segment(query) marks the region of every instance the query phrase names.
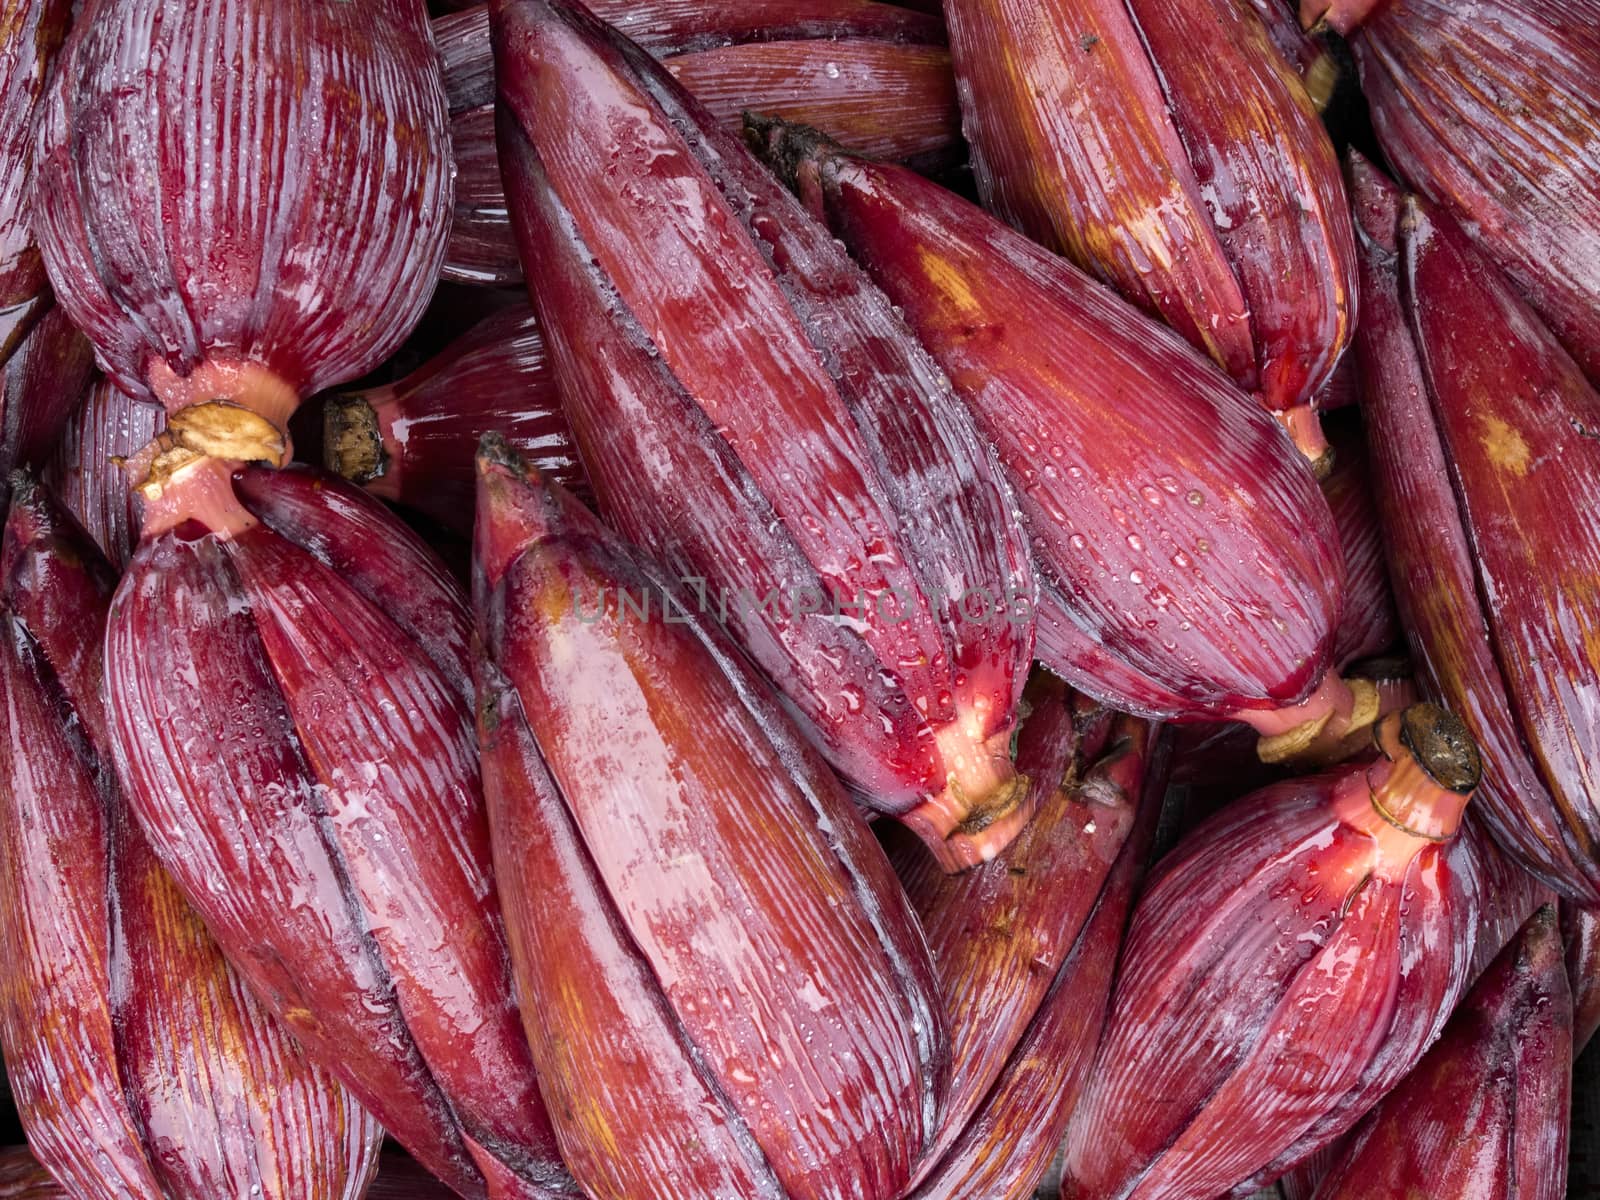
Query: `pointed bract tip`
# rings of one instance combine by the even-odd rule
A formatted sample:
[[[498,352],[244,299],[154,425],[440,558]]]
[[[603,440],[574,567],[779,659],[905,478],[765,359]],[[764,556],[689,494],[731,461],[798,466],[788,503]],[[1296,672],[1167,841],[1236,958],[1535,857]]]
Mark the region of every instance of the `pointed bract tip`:
[[[835,155],[845,152],[842,146],[826,134],[811,126],[747,111],[743,117],[744,138],[749,147],[790,190],[798,190],[809,168],[814,168]]]
[[[1529,964],[1536,971],[1566,971],[1566,948],[1562,935],[1559,911],[1556,905],[1547,903],[1531,916],[1524,928],[1525,950]]]
[[[482,436],[476,458],[477,486],[475,534],[475,562],[487,585],[496,585],[516,558],[535,544],[575,533],[603,539],[608,536],[598,519],[561,485],[545,475],[500,434],[491,432]]]
[[[508,473],[523,484],[536,487],[542,484],[541,476],[536,466],[522,456],[508,439],[498,432],[488,431],[481,436],[476,456],[478,474],[482,479],[497,473]]]
[[[11,505],[0,541],[0,586],[9,588],[18,562],[32,548],[49,546],[49,551],[94,572],[109,571],[96,552],[93,542],[74,517],[30,470],[18,468],[9,475]]]
[[[1392,254],[1398,246],[1401,205],[1405,193],[1398,185],[1363,155],[1353,149],[1347,153],[1346,164],[1355,225],[1359,236],[1364,240]]]

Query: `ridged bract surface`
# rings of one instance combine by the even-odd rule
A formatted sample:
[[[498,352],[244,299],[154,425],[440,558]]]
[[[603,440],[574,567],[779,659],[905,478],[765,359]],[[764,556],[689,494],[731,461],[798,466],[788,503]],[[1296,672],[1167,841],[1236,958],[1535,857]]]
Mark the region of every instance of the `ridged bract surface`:
[[[30,226],[30,163],[32,156],[33,117],[44,91],[50,61],[65,39],[72,17],[72,0],[5,0],[0,6],[0,151],[0,362],[6,357],[17,317],[16,309],[35,299],[47,289],[45,274]]]
[[[1380,6],[1351,39],[1384,153],[1408,184],[1448,209],[1547,322],[1592,380],[1600,381],[1600,68],[1600,6],[1592,0],[1491,0],[1464,6],[1444,0],[1396,0]]]
[[[1565,895],[1593,904],[1600,893],[1600,584],[1600,519],[1591,500],[1600,482],[1600,397],[1550,332],[1445,216],[1404,198],[1370,168],[1357,164],[1358,215],[1363,229],[1363,284],[1370,310],[1359,341],[1375,481],[1401,613],[1427,688],[1464,714],[1483,750],[1486,766],[1482,811],[1497,839]]]
[[[1331,473],[1323,481],[1323,489],[1337,527],[1346,570],[1344,604],[1335,642],[1334,662],[1341,667],[1355,660],[1376,655],[1393,647],[1402,636],[1385,558],[1383,532],[1372,492],[1368,453],[1359,429],[1332,435],[1334,462]]]
[[[808,124],[860,153],[929,168],[952,165],[960,156],[959,116],[948,50],[943,47],[858,37],[750,42],[662,58],[669,71],[728,128],[737,132],[747,111]],[[455,214],[443,278],[474,285],[510,283],[523,279],[496,155],[493,108],[487,105],[455,113],[451,123],[458,175]]]
[[[68,421],[44,471],[43,478],[118,571],[127,564],[138,541],[139,503],[127,470],[111,459],[133,456],[153,439],[165,422],[161,407],[132,399],[106,377],[96,380]]]
[[[1540,908],[1556,902],[1556,896],[1550,889],[1499,847],[1483,823],[1481,809],[1475,806],[1467,815],[1452,852],[1452,863],[1459,872],[1475,874],[1480,917],[1470,976],[1474,984]]]
[[[0,1152],[0,1196],[7,1200],[70,1200],[66,1193],[24,1146]]]
[[[947,1055],[927,952],[886,860],[840,788],[717,634],[682,609],[660,610],[673,593],[561,489],[537,482],[502,444],[482,454],[474,591],[484,652],[478,713],[496,857],[528,1033],[567,1163],[594,1200],[727,1196],[892,1200],[900,1194],[936,1118]]]
[[[1356,260],[1349,208],[1336,152],[1298,75],[1273,44],[1264,23],[1247,5],[1233,0],[1130,0],[1128,7],[1159,78],[1171,116],[1193,168],[1207,212],[1248,305],[1255,357],[1253,382],[1267,406],[1280,411],[1307,402],[1326,381],[1350,341],[1356,318]],[[1109,170],[1119,176],[1120,158]],[[1234,373],[1242,384],[1253,380]]]
[[[987,205],[1012,225],[1105,279],[1135,303],[1160,317],[1249,386],[1257,382],[1249,307],[1205,207],[1201,187],[1167,107],[1160,80],[1126,6],[1089,0],[960,0],[947,5],[950,35],[979,189]]]
[[[1477,925],[1477,876],[1452,868],[1449,844],[1406,835],[1377,814],[1371,792],[1377,768],[1355,763],[1329,775],[1277,784],[1239,801],[1200,826],[1156,868],[1137,906],[1122,955],[1107,1031],[1068,1136],[1063,1200],[1177,1200],[1181,1197],[1248,1195],[1346,1130],[1420,1059],[1467,984]]]
[[[93,354],[88,342],[73,326],[61,306],[44,307],[9,354],[0,347],[0,473],[0,498],[6,487],[5,478],[20,465],[38,466],[53,448],[93,377]]]
[[[1091,695],[1151,715],[1268,707],[1301,699],[1322,677],[1342,594],[1342,565],[1328,504],[1276,423],[1182,342],[1071,266],[959,198],[901,168],[834,155],[822,167],[832,225],[935,355],[1008,471],[1032,536],[1036,560],[1082,655],[1045,664]]]
[[[947,1102],[938,1152],[925,1163],[911,1200],[1026,1200],[1033,1195],[1060,1143],[1093,1059],[1129,909],[1146,866],[1166,778],[1165,755],[1148,724],[1087,706],[1056,680],[1041,674],[1028,694],[1034,707],[1020,733],[1019,764],[1051,797],[1040,801],[1035,821],[1007,852],[971,875],[937,881],[926,871],[909,881],[930,936],[952,1026],[952,1098]],[[1046,912],[1062,922],[1056,939],[1038,916]],[[933,881],[944,894],[937,903],[917,881]],[[1015,912],[1025,933],[1013,938],[1010,917]],[[1065,843],[1070,851],[1056,858],[1049,852]]]
[[[1367,1200],[1372,1197],[1427,1195],[1463,1200],[1565,1200],[1572,1087],[1572,1003],[1555,909],[1549,906],[1533,917],[1458,1007],[1439,1040],[1407,1078],[1360,1124],[1315,1193],[1315,1200]]]
[[[258,521],[223,537],[192,520],[142,544],[123,578],[107,634],[108,692],[118,771],[152,845],[250,986],[414,1155],[465,1197],[485,1195],[541,1197],[564,1184],[510,988],[510,970],[493,883],[472,729],[465,601],[432,555],[377,502],[346,482],[310,472],[257,469],[240,474],[235,493]]]
[[[1088,713],[1083,724],[1099,724],[1099,730],[1075,728],[1072,695],[1058,680],[1042,675],[1029,693],[1030,716],[1019,736],[1019,764],[1038,794],[1036,815],[1016,841],[994,860],[959,876],[946,875],[912,838],[894,847],[891,859],[919,917],[932,954],[951,1035],[952,1082],[928,1165],[935,1164],[978,1112],[1079,940],[1133,825],[1139,798],[1106,777],[1118,760],[1141,776],[1147,737],[1130,746],[1125,727],[1113,751],[1107,751],[1107,723]]]
[[[665,59],[668,70],[725,125],[737,129],[746,110],[810,125],[861,154],[893,161],[948,162],[960,153],[959,113],[949,51],[942,46],[906,45],[871,39],[815,39],[719,48]]]
[[[365,485],[371,493],[416,509],[462,532],[471,532],[476,486],[474,463],[478,440],[485,431],[501,434],[545,475],[571,489],[587,493],[587,485],[535,313],[526,303],[517,303],[479,323],[427,363],[397,383],[328,400],[324,444],[330,468]]]
[[[109,774],[100,697],[101,633],[111,585],[110,572],[70,521],[27,483],[6,530],[0,683],[9,734],[0,752],[0,886],[7,915],[0,971],[0,1035],[30,1143],[76,1197],[133,1200],[239,1200],[264,1195],[302,1200],[358,1200],[376,1167],[380,1128],[331,1076],[312,1063],[286,1030],[246,991],[197,916],[153,857]]]
[[[448,230],[451,188],[444,96],[421,0],[385,0],[368,4],[309,4],[262,0],[90,0],[78,18],[42,109],[36,155],[36,227],[57,297],[95,345],[102,364],[131,395],[187,400],[160,365],[182,380],[203,362],[264,364],[300,395],[361,374],[388,356],[420,315],[437,276]]]
[[[1031,649],[1032,568],[998,468],[946,381],[888,301],[770,174],[653,60],[562,5],[507,3],[496,35],[503,87],[499,140],[523,261],[541,264],[534,298],[586,470],[608,520],[675,572],[728,627],[806,721],[810,733],[869,804],[915,821],[934,844],[1002,835],[1003,821],[966,831],[966,805],[1011,795],[1008,738]],[[586,134],[593,127],[612,131],[603,143]]]
[[[1567,942],[1567,965],[1573,1001],[1573,1047],[1574,1059],[1579,1055],[1600,1027],[1600,912],[1564,902],[1561,908],[1563,932]]]
[[[937,16],[911,11],[910,7],[873,0],[598,0],[588,8],[594,15],[657,56],[688,54],[729,46],[778,41],[865,39],[913,45],[943,45],[943,25]],[[494,102],[495,78],[488,4],[479,4],[434,20],[434,34],[439,50],[445,87],[452,113]]]
[[[65,39],[72,16],[72,0],[0,0],[0,514],[4,514],[6,481],[12,469],[45,446],[77,397],[74,384],[63,378],[56,387],[42,387],[67,341],[80,340],[61,316],[45,321],[56,329],[38,329],[39,320],[52,311],[48,283],[32,229],[31,168],[34,119],[53,59]]]

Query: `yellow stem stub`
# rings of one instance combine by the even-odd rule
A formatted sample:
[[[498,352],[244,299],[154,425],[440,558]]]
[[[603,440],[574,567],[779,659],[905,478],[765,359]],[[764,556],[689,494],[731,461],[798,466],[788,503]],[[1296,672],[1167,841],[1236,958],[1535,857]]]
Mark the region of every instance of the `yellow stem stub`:
[[[149,467],[137,490],[148,500],[158,499],[169,482],[184,468],[204,458],[238,462],[264,462],[279,468],[289,460],[288,438],[276,425],[255,411],[225,400],[214,400],[183,408],[168,419],[167,427],[140,456],[148,455]]]
[[[185,408],[168,418],[167,432],[179,446],[210,457],[241,462],[265,462],[273,466],[282,466],[287,461],[288,443],[285,434],[269,420],[253,410],[224,400],[214,400]]]
[[[1368,732],[1381,714],[1381,695],[1376,686],[1368,680],[1356,678],[1346,681],[1352,702],[1348,717],[1332,712],[1275,736],[1261,739],[1257,747],[1259,760],[1269,764],[1289,763],[1309,769],[1321,768],[1346,759],[1359,750],[1368,741]]]

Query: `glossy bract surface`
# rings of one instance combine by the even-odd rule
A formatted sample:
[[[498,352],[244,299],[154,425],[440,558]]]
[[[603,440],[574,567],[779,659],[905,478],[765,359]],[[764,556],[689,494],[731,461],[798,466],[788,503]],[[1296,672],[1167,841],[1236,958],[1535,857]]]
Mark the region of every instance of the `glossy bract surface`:
[[[1401,192],[1367,165],[1354,163],[1368,317],[1359,341],[1374,479],[1400,612],[1426,688],[1464,715],[1487,760],[1482,812],[1498,841],[1564,894],[1592,905],[1600,895],[1600,700],[1600,517],[1590,499],[1600,484],[1600,396],[1551,332],[1445,214]]]
[[[36,231],[58,299],[93,342],[101,363],[125,391],[178,408],[226,390],[250,366],[265,369],[298,396],[362,374],[392,353],[426,305],[443,255],[452,199],[444,96],[423,4],[405,0],[361,4],[292,4],[266,0],[93,0],[83,5],[41,111],[35,154]]]
[[[806,721],[808,731],[867,804],[908,821],[953,866],[969,865],[1002,848],[1024,820],[1026,791],[1009,764],[1009,735],[1032,643],[1033,570],[998,467],[948,384],[887,299],[751,154],[649,57],[567,5],[531,2],[496,6],[502,162],[523,261],[541,266],[533,297],[586,472],[608,522],[659,559],[739,641]],[[612,142],[595,142],[586,129],[611,129]]]
[[[298,1200],[359,1200],[375,1168],[380,1127],[244,987],[195,913],[153,856],[110,775],[106,726],[100,698],[102,630],[112,585],[111,572],[73,522],[29,479],[21,481],[0,554],[0,698],[7,734],[0,748],[0,903],[5,911],[0,962],[0,1033],[11,1083],[32,1146],[60,1182],[84,1198],[198,1200],[266,1193]]]
[[[892,299],[943,368],[984,435],[993,442],[1016,490],[1047,592],[1045,608],[1057,626],[1040,638],[1042,660],[1078,688],[1127,710],[1152,715],[1272,708],[1302,700],[1322,678],[1342,597],[1342,564],[1328,504],[1277,424],[1181,341],[1065,262],[956,196],[904,169],[828,153],[816,163],[831,225]]]
[[[482,451],[474,588],[482,642],[479,717],[495,850],[528,1034],[567,1164],[595,1200],[714,1196],[896,1198],[904,1187],[939,1111],[947,1051],[926,950],[886,860],[838,785],[719,636],[681,606],[682,595],[644,567],[560,488],[541,482],[500,442]]]
[[[466,600],[435,557],[378,502],[346,482],[311,471],[250,468],[215,480],[232,502],[231,520],[212,529],[197,515],[142,543],[122,579],[107,633],[108,696],[118,772],[152,846],[252,989],[420,1161],[462,1195],[544,1196],[566,1186],[511,993],[509,964],[493,879],[472,726]]]

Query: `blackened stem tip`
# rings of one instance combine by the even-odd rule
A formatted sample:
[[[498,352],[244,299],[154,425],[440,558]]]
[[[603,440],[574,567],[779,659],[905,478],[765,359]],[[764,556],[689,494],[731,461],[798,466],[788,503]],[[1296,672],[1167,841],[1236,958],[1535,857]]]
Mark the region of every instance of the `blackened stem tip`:
[[[33,503],[39,483],[32,471],[25,467],[19,467],[12,470],[7,477],[7,489],[13,504],[19,507]]]
[[[536,467],[529,463],[503,435],[494,431],[484,432],[480,439],[476,459],[478,475],[485,476],[498,471],[509,473],[522,482],[532,485],[540,483],[540,475]]]
[[[1441,787],[1458,794],[1467,795],[1476,789],[1481,779],[1482,763],[1478,748],[1465,723],[1452,712],[1437,705],[1426,702],[1414,704],[1389,719],[1397,722],[1396,733],[1400,744],[1408,750],[1431,779]],[[1377,735],[1382,746],[1383,732],[1381,727]]]
[[[389,458],[384,448],[376,411],[363,395],[330,396],[323,404],[324,464],[337,474],[358,484],[365,484],[385,475]]]

